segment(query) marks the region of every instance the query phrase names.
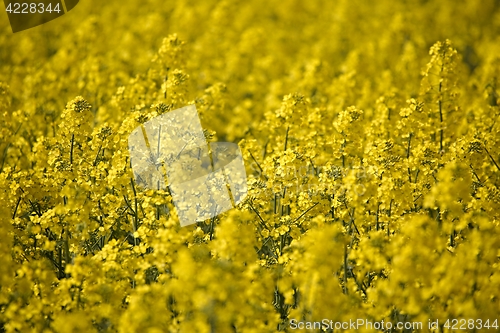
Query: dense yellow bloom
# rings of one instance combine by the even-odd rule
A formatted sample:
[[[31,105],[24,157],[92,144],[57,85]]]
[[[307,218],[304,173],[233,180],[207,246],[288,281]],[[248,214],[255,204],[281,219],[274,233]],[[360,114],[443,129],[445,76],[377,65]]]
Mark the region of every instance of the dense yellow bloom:
[[[291,332],[293,322],[368,320],[389,322],[422,321],[426,332],[428,320],[473,319],[500,321],[500,12],[497,0],[471,1],[457,5],[454,1],[364,1],[232,0],[192,2],[151,0],[121,2],[83,1],[61,19],[12,35],[5,19],[0,21],[0,283],[0,332]],[[203,222],[181,228],[169,190],[144,190],[134,182],[127,137],[134,129],[162,114],[193,103],[197,107],[207,142],[228,141],[239,143],[246,164],[248,197],[234,209]],[[364,327],[359,332],[378,331]]]

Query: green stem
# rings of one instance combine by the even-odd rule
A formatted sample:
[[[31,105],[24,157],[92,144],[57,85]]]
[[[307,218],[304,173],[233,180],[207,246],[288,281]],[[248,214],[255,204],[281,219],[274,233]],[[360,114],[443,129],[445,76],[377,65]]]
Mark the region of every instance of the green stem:
[[[97,164],[97,162],[100,152],[101,154],[102,144],[99,148],[93,163],[94,168]]]
[[[347,281],[347,264],[348,260],[347,249],[347,243],[344,247],[344,293],[347,294],[348,294]]]
[[[0,174],[3,170],[4,166],[7,156],[8,149],[10,148],[11,144],[12,143],[9,143],[4,150],[2,159],[2,163],[0,167]]]
[[[21,197],[19,197],[18,201],[17,201],[15,209],[13,215],[12,219],[15,219],[15,217],[17,213],[18,208],[21,201]]]
[[[500,167],[490,153],[486,147],[486,145],[484,145],[485,150],[488,155],[493,163],[500,172]]]
[[[288,139],[289,131],[290,127],[288,125],[286,133],[284,148],[284,152],[285,150],[286,152]]]
[[[70,155],[70,164],[74,163],[73,162],[73,158],[74,142],[74,134],[72,134],[71,144]]]
[[[292,222],[294,223],[296,222],[301,218],[312,209],[317,205],[320,203],[315,203],[314,205],[309,208],[304,212],[296,219]]]
[[[442,82],[440,79],[439,88],[439,98],[438,102],[440,119],[440,144],[440,154],[443,150],[443,139],[444,135],[443,130],[443,121],[442,102],[442,98],[441,94],[442,90]],[[441,74],[444,70],[444,63],[442,63],[441,68]]]
[[[265,223],[261,216],[258,212],[253,206],[250,201],[249,204],[249,205],[255,213],[256,213],[260,220],[261,224],[261,226],[265,229],[267,229],[265,225]]]

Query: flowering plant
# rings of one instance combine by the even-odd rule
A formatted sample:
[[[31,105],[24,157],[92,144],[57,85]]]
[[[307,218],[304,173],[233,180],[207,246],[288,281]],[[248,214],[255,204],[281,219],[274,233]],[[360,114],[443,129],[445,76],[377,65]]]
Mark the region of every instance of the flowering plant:
[[[203,1],[195,6],[188,1],[83,2],[67,15],[39,28],[13,35],[5,21],[0,26],[0,85],[0,240],[0,332],[260,332],[293,331],[292,323],[367,319],[391,324],[422,321],[424,331],[452,331],[445,323],[449,318],[482,320],[493,332],[500,318],[500,42],[500,13],[497,0],[457,4],[451,1],[366,2],[362,1]],[[183,228],[168,189],[143,189],[135,183],[127,140],[134,129],[165,113],[192,104],[197,106],[207,142],[226,141],[238,143],[246,165],[248,195],[235,209]],[[427,327],[428,320],[439,320],[439,327]],[[472,330],[480,331],[475,320]]]

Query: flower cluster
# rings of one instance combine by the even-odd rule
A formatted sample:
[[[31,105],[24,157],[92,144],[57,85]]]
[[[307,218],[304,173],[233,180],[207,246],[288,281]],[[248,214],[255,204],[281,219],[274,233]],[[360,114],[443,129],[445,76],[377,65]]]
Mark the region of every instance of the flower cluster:
[[[185,0],[165,2],[155,1],[84,2],[62,18],[15,35],[5,21],[0,22],[0,248],[0,332],[290,332],[293,322],[368,320],[389,323],[457,318],[489,320],[492,333],[500,319],[500,11],[497,1],[470,1],[458,6],[454,1],[349,1],[206,0],[195,5]],[[145,189],[135,182],[129,150],[129,134],[153,118],[193,103],[198,108],[206,142],[225,141],[239,143],[246,166],[248,195],[236,208],[202,222],[182,228],[169,189]]]

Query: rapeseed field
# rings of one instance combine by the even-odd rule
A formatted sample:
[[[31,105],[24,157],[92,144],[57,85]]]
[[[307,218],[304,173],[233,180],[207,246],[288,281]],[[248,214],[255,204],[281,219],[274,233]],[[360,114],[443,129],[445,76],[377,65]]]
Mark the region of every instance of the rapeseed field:
[[[403,1],[332,0],[100,1],[83,0],[67,14],[34,28],[12,34],[5,11],[0,15],[0,332],[112,332],[129,333],[198,332],[213,333],[236,332],[499,332],[500,315],[500,1],[407,0]],[[129,156],[128,135],[140,125],[158,116],[193,103],[197,107],[207,142],[231,142],[239,144],[246,167],[248,192],[245,200],[229,211],[203,222],[181,227],[169,190],[141,189],[135,182]],[[363,321],[358,327],[342,324]]]

